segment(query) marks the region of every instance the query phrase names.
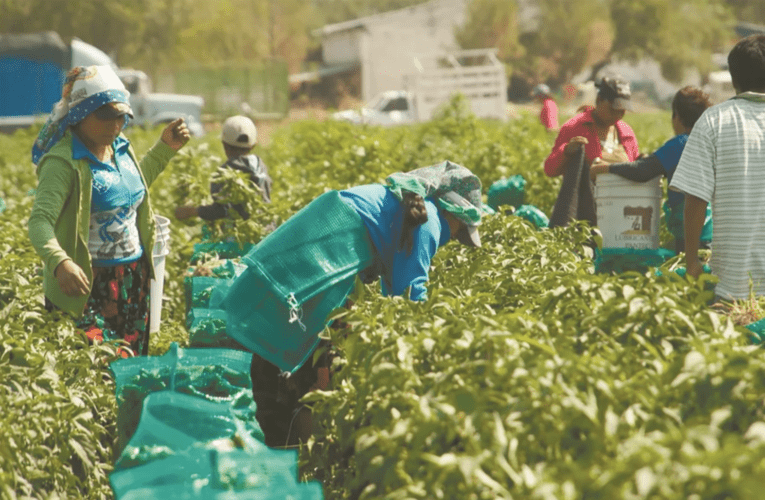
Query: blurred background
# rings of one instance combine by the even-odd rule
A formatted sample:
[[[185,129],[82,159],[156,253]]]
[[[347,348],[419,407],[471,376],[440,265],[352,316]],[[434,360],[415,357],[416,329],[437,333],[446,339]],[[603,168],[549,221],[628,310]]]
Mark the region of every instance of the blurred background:
[[[386,92],[406,89],[414,74],[423,71],[423,55],[470,49],[491,49],[491,55],[504,67],[508,116],[518,114],[530,100],[530,91],[538,82],[549,85],[563,113],[594,100],[593,78],[601,71],[616,71],[631,81],[637,107],[666,109],[674,92],[685,83],[703,86],[717,102],[734,95],[726,69],[726,53],[740,37],[765,30],[765,0],[428,0],[130,0],[0,0],[0,35],[53,32],[67,48],[77,39],[103,52],[123,71],[124,79],[133,92],[163,93],[202,96],[200,119],[208,132],[224,117],[239,112],[255,118],[266,132],[268,123],[291,118],[323,118],[331,111],[357,108]],[[0,74],[0,86],[11,87],[10,76]],[[437,59],[436,66],[450,63]]]

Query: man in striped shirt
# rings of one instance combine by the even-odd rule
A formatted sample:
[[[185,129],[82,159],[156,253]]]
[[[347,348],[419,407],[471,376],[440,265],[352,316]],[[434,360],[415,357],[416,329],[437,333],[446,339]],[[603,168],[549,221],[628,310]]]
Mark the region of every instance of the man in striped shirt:
[[[714,223],[710,267],[719,280],[715,290],[717,297],[728,300],[748,298],[751,289],[756,295],[765,295],[765,35],[756,35],[740,40],[728,55],[728,64],[737,96],[705,111],[694,126],[669,188],[685,193],[684,227],[686,246],[687,273],[697,278],[702,272],[698,257],[699,237],[703,226],[707,204],[711,202]]]

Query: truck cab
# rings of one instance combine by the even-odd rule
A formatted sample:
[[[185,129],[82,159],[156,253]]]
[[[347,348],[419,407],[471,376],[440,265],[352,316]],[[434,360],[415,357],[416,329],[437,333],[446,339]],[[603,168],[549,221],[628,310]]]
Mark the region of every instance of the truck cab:
[[[203,98],[199,96],[153,93],[151,80],[143,71],[132,69],[117,69],[116,72],[130,94],[130,104],[134,114],[133,124],[149,127],[171,122],[179,117],[184,117],[192,135],[199,136],[205,135],[201,119],[201,112],[204,102]]]
[[[332,115],[334,119],[359,124],[366,124],[386,126],[409,124],[416,122],[415,106],[413,97],[410,92],[393,90],[380,93],[374,97],[359,110],[346,110],[338,112]]]
[[[142,71],[130,69],[120,69],[108,55],[96,47],[74,37],[68,45],[54,32],[19,34],[0,34],[0,116],[0,132],[10,132],[16,129],[43,122],[61,96],[61,91],[66,75],[71,68],[78,66],[105,65],[112,67],[131,93],[130,103],[135,115],[132,123],[143,126],[155,126],[170,122],[180,117],[184,118],[192,135],[199,136],[205,134],[200,116],[204,100],[199,96],[153,93],[149,77]]]

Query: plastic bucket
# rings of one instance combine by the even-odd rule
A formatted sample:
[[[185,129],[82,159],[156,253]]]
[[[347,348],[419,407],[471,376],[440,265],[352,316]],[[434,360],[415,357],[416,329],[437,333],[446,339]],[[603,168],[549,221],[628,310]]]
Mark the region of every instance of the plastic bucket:
[[[659,225],[662,193],[660,176],[644,183],[634,182],[614,174],[602,174],[597,176],[595,188],[595,198],[597,213],[597,224],[603,236],[603,248],[655,249],[659,248]]]
[[[151,280],[150,300],[150,333],[154,333],[158,331],[161,320],[161,316],[163,292],[165,264],[165,259],[169,252],[170,228],[170,219],[159,215],[155,215],[156,228],[155,239],[155,243],[152,254],[156,279]]]

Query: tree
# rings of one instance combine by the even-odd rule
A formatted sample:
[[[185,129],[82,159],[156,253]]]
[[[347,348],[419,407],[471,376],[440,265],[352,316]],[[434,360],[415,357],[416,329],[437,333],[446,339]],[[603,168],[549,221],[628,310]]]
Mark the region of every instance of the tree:
[[[467,5],[466,20],[463,26],[456,29],[455,34],[456,40],[463,49],[487,48],[498,48],[498,59],[508,62],[521,58],[525,51],[518,39],[518,7],[516,3],[505,0],[474,0]]]
[[[761,0],[725,0],[725,3],[729,8],[736,19],[753,23],[765,23],[765,1]]]
[[[425,0],[314,0],[311,2],[313,14],[314,27],[318,27],[325,24],[332,24],[359,18],[423,3]]]
[[[609,10],[602,0],[580,0],[573,2],[562,0],[539,0],[538,5],[540,10],[539,29],[536,33],[530,34],[523,39],[529,57],[524,63],[525,71],[532,75],[537,82],[549,80],[555,83],[562,83],[568,81],[576,74],[582,71],[588,64],[592,64],[604,50],[609,51],[613,35],[608,18]]]
[[[732,36],[733,19],[727,6],[719,0],[612,0],[611,15],[616,34],[612,54],[634,61],[646,57],[654,58],[660,64],[664,77],[671,81],[680,81],[688,68],[696,68],[704,74],[712,69],[712,53],[721,50]]]

